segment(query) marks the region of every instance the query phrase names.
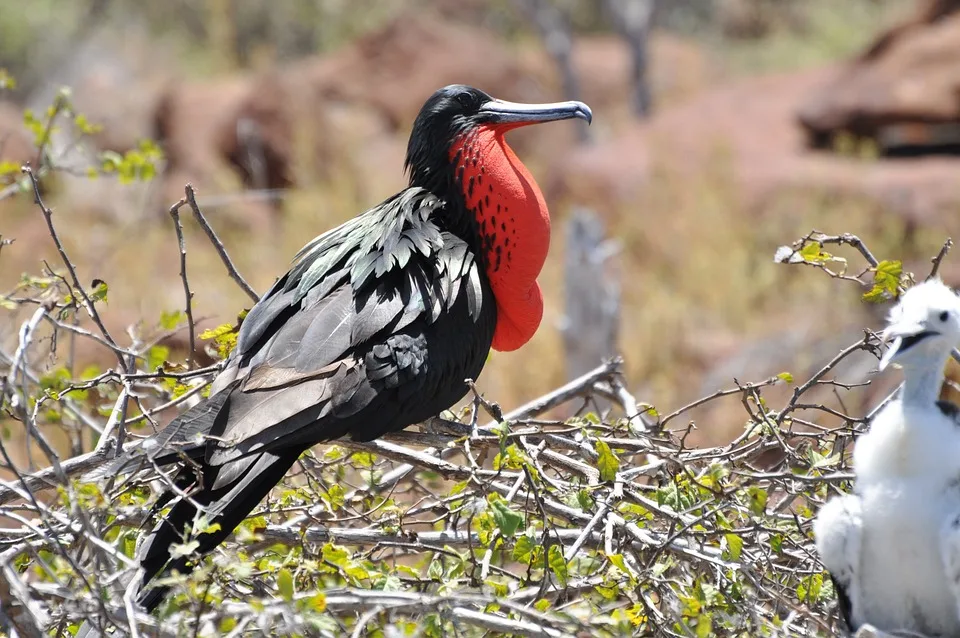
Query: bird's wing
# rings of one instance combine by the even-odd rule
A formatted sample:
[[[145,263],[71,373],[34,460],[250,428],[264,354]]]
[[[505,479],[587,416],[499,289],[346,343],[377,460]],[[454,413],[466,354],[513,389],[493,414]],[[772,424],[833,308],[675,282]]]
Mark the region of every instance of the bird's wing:
[[[301,251],[292,267],[246,315],[227,366],[214,383],[210,397],[140,446],[159,464],[175,461],[183,454],[217,465],[288,443],[312,443],[348,434],[350,417],[384,399],[384,393],[416,378],[426,360],[426,343],[420,326],[432,324],[464,295],[469,318],[479,321],[482,291],[478,264],[465,242],[435,224],[435,214],[444,203],[424,189],[409,188],[362,215],[316,238]],[[239,462],[217,476],[217,484],[228,484],[232,476],[248,470]],[[101,471],[101,475],[120,471],[136,453]],[[304,426],[323,420],[323,431],[304,433]]]
[[[862,514],[861,499],[853,493],[830,499],[821,509],[814,522],[813,528],[817,549],[822,562],[829,573],[836,589],[841,616],[849,631],[855,631],[853,616],[855,610],[859,608],[859,568],[861,557],[862,533]]]

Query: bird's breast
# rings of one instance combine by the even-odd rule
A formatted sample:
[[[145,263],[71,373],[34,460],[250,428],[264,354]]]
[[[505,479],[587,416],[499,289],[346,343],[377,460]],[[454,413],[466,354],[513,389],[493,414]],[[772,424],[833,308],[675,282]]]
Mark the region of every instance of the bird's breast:
[[[542,192],[533,177],[505,141],[503,134],[493,129],[481,128],[461,138],[451,151],[453,161],[458,165],[457,174],[468,210],[474,215],[487,275],[497,303],[498,318],[492,347],[498,350],[514,350],[526,343],[538,329],[543,313],[543,299],[537,280],[546,258],[550,240],[550,217]]]
[[[896,401],[890,403],[871,422],[869,431],[858,440],[854,452],[854,465],[859,483],[891,479],[924,481],[932,487],[950,484],[960,475],[960,430],[952,420],[942,415],[936,408],[919,410]]]

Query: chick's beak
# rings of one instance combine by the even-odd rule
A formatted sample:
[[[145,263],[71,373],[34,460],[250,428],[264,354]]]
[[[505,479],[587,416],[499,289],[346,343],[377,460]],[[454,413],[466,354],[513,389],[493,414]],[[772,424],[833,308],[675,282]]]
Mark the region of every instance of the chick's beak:
[[[887,348],[878,365],[878,371],[882,371],[899,356],[926,338],[938,333],[927,329],[926,323],[910,320],[904,320],[888,326],[882,334],[882,341],[888,344]]]

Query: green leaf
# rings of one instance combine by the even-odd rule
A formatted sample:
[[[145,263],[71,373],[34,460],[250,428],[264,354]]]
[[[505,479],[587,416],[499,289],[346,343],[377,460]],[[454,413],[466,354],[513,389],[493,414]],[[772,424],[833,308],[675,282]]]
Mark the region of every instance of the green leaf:
[[[524,523],[524,517],[520,514],[510,508],[508,504],[503,500],[498,498],[491,502],[492,510],[494,521],[502,536],[509,538],[514,536],[517,530]]]
[[[868,292],[863,295],[863,300],[869,302],[879,302],[888,300],[896,297],[898,292],[902,273],[902,262],[885,260],[880,262],[874,270],[874,285]]]
[[[170,350],[168,347],[161,345],[155,345],[148,350],[147,357],[147,367],[151,370],[155,370],[162,367],[165,362],[167,361],[170,354]]]
[[[802,602],[815,602],[819,599],[823,586],[823,573],[817,573],[809,576],[803,579],[797,588],[797,593],[798,599]]]
[[[338,484],[333,484],[327,492],[325,500],[327,500],[332,510],[336,510],[340,509],[344,505],[345,499],[344,489]]]
[[[222,358],[226,358],[234,348],[237,342],[237,330],[233,325],[229,324],[223,324],[214,329],[203,331],[200,335],[200,339],[205,340],[213,340],[217,347],[218,353]]]
[[[879,263],[875,271],[875,282],[882,285],[892,294],[896,294],[902,272],[902,262],[897,260],[884,260]]]
[[[293,600],[294,596],[294,586],[293,577],[290,571],[286,568],[282,568],[278,573],[277,584],[279,592],[283,599],[289,602]]]
[[[770,546],[772,550],[778,554],[782,552],[783,540],[783,536],[779,534],[775,534],[770,537]]]
[[[576,492],[576,501],[581,510],[588,511],[592,510],[595,504],[595,502],[589,490],[581,489]]]
[[[563,554],[561,547],[557,544],[552,544],[549,549],[547,559],[550,570],[557,578],[561,586],[566,587],[568,580],[568,566]]]
[[[349,559],[349,555],[346,549],[327,543],[322,547],[322,554],[323,560],[339,567],[345,566]]]
[[[504,597],[508,595],[510,591],[508,585],[504,583],[498,582],[492,579],[488,579],[484,581],[484,584],[490,587],[493,591],[494,596],[499,597]]]
[[[534,603],[534,607],[538,612],[544,613],[551,608],[552,605],[550,599],[542,598]]]
[[[612,581],[608,582],[605,581],[603,584],[597,585],[594,588],[605,600],[616,600],[620,595],[620,589],[617,583]]]
[[[712,626],[712,618],[710,613],[703,613],[697,618],[696,633],[697,638],[709,638],[713,635]]]
[[[376,462],[376,456],[369,452],[363,451],[352,453],[351,458],[352,463],[358,468],[372,468]]]
[[[739,535],[727,533],[723,536],[726,546],[726,552],[725,559],[735,561],[739,560],[743,545],[743,540]]]
[[[597,463],[601,480],[606,481],[614,481],[620,466],[620,462],[610,448],[608,444],[598,439],[595,443],[595,449],[599,456]]]
[[[748,489],[748,493],[749,505],[751,513],[755,515],[761,515],[764,513],[768,498],[768,494],[766,490],[757,486],[750,486]]]
[[[822,456],[810,465],[812,469],[819,469],[831,467],[839,464],[842,456],[838,453],[827,456]]]
[[[641,603],[636,603],[625,610],[626,615],[631,624],[635,627],[638,627],[646,621],[645,609]]]
[[[532,559],[534,550],[536,545],[533,539],[529,536],[525,535],[521,535],[517,539],[512,552],[513,559],[518,562],[529,565]]]
[[[181,311],[177,310],[172,312],[162,312],[159,321],[160,327],[164,330],[174,330],[185,317],[185,314]]]
[[[433,580],[438,582],[442,580],[444,572],[442,564],[440,560],[435,559],[430,562],[428,569],[428,577]]]
[[[318,593],[313,596],[305,600],[305,604],[306,608],[318,613],[325,611],[327,604],[325,593]]]
[[[221,530],[221,523],[210,523],[206,516],[201,516],[194,524],[192,530],[193,534],[197,535],[200,534],[212,534]]]
[[[651,404],[643,403],[638,404],[638,409],[640,409],[640,414],[645,414],[654,419],[658,419],[660,415],[656,407]]]
[[[815,263],[822,263],[831,260],[833,255],[822,251],[822,247],[819,243],[812,241],[803,246],[803,247],[799,252],[799,254],[804,261]]]
[[[232,324],[226,323],[228,324],[222,324],[216,328],[205,330],[198,337],[203,340],[208,340],[215,339],[231,332],[232,332],[233,328]]]
[[[98,301],[107,301],[108,287],[107,283],[99,279],[95,279],[92,284],[93,285],[93,289],[90,295],[91,300],[95,302]]]
[[[789,384],[793,383],[794,379],[792,373],[784,371],[775,376],[781,380]]]
[[[90,122],[84,114],[77,114],[74,118],[74,123],[80,133],[86,135],[93,135],[103,130],[102,125],[94,124]]]
[[[611,554],[607,555],[607,559],[621,571],[626,574],[631,574],[630,570],[626,566],[624,558],[621,554]]]

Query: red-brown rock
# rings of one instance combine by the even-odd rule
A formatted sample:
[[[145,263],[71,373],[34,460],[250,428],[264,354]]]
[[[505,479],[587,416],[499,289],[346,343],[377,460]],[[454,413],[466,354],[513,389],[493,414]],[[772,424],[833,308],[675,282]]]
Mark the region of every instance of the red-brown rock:
[[[906,147],[960,147],[960,5],[959,0],[938,0],[927,4],[918,16],[885,32],[861,55],[849,63],[834,77],[801,103],[798,116],[813,146],[827,146],[840,132],[876,139],[884,151]]]
[[[575,201],[588,201],[611,210],[639,199],[657,173],[692,178],[720,168],[731,178],[746,211],[755,210],[776,195],[793,189],[868,198],[897,213],[909,223],[951,223],[960,199],[957,177],[960,164],[955,158],[941,157],[868,161],[810,151],[805,144],[804,132],[794,118],[795,105],[811,91],[836,77],[836,69],[823,69],[742,79],[703,93],[674,108],[658,112],[652,118],[624,127],[608,139],[573,151],[566,156],[551,185]]]

